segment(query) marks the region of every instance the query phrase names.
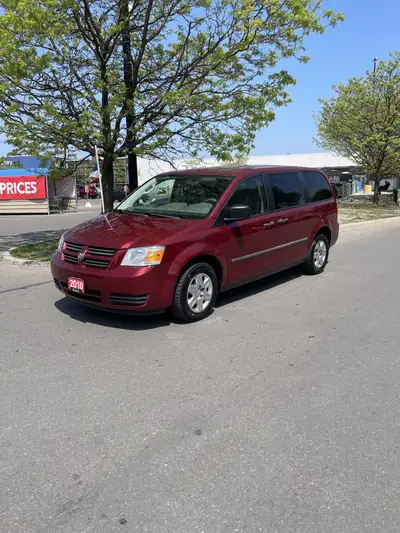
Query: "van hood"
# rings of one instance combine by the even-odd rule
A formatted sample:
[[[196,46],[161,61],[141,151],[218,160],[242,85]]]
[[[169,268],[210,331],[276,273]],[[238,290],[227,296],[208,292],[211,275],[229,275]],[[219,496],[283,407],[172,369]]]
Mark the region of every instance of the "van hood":
[[[95,246],[118,249],[134,246],[147,246],[164,244],[166,240],[199,221],[140,215],[132,215],[117,213],[107,213],[90,220],[75,227],[64,234],[65,240],[78,244]]]

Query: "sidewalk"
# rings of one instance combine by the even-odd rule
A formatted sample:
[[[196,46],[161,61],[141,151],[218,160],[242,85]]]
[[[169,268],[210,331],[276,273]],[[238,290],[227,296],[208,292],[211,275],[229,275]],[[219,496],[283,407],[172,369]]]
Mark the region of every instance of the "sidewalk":
[[[97,205],[94,200],[92,208],[85,208],[84,205],[76,211],[72,212],[66,212],[62,214],[42,215],[6,215],[0,217],[0,253],[10,249],[10,248],[43,241],[58,239],[63,232],[78,224],[82,223],[100,214],[100,204]]]

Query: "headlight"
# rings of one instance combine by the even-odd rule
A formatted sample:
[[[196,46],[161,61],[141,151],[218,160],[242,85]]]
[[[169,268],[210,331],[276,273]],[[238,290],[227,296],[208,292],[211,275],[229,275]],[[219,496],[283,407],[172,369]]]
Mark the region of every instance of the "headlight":
[[[161,262],[164,254],[165,248],[164,246],[154,246],[150,247],[131,248],[127,250],[123,259],[121,263],[122,266],[150,266],[159,265]]]
[[[62,235],[59,240],[58,246],[57,249],[58,252],[62,252],[62,250],[64,242],[65,238],[64,240],[64,235]]]

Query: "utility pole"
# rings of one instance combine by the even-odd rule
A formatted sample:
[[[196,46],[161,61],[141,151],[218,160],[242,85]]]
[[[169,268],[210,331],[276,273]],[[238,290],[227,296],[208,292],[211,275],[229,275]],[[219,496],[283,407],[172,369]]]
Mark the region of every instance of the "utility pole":
[[[66,169],[67,167],[67,142],[65,139],[63,147],[63,160],[61,164],[62,168]],[[65,112],[65,102],[66,101],[62,100],[61,105],[61,111],[64,118]]]
[[[133,60],[130,33],[130,15],[132,8],[132,4],[130,0],[120,0],[121,10],[120,14],[124,24],[122,30],[122,40],[123,60],[124,78],[126,101],[126,142],[128,149],[128,175],[129,193],[138,188],[138,176],[137,155],[131,151],[135,145],[135,138],[133,129],[135,124],[134,109],[133,65]]]
[[[100,191],[101,195],[101,201],[102,213],[105,213],[104,195],[103,191],[102,180],[102,176],[100,166],[100,162],[98,152],[98,148],[96,144],[95,147],[95,160],[97,168],[97,172],[99,180]]]

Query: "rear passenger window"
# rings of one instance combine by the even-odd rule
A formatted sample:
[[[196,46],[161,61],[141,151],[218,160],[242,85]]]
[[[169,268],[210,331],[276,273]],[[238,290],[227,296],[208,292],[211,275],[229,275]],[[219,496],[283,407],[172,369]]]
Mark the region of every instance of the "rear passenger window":
[[[255,177],[251,177],[244,180],[240,183],[230,199],[227,206],[229,208],[235,205],[246,205],[250,207],[251,211],[251,216],[256,216],[262,214],[264,210],[261,178],[259,176]]]
[[[332,192],[324,176],[318,172],[308,171],[303,171],[304,178],[305,182],[306,196],[306,202],[315,202],[332,198]]]
[[[271,189],[275,205],[275,209],[281,209],[293,207],[300,205],[302,202],[302,186],[298,172],[283,172],[281,173],[276,173],[268,174],[268,178],[270,189]]]

